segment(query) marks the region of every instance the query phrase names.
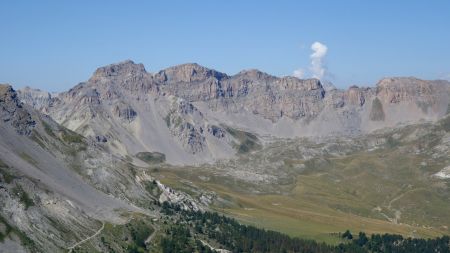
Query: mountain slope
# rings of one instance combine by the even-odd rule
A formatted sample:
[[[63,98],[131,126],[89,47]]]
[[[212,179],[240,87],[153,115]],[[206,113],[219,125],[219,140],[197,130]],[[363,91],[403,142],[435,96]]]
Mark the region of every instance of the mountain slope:
[[[19,101],[14,90],[9,85],[0,85],[0,207],[0,224],[2,236],[7,240],[0,244],[0,248],[23,251],[58,252],[68,247],[86,234],[100,226],[101,222],[124,223],[123,213],[134,212],[150,214],[151,213],[135,206],[132,202],[138,203],[138,199],[153,199],[149,196],[145,197],[145,190],[138,185],[123,162],[107,154],[99,147],[90,144],[81,136],[60,126],[47,116],[43,116]],[[119,184],[128,184],[128,188],[121,188]],[[90,168],[88,163],[96,163],[94,168]],[[107,156],[109,160],[104,160],[101,156]],[[5,226],[10,229],[2,231]]]
[[[211,124],[203,116],[193,105],[181,99],[170,96],[163,96],[159,94],[159,83],[149,74],[145,70],[142,65],[138,65],[128,61],[118,64],[99,68],[90,80],[75,87],[67,92],[61,93],[53,104],[46,108],[53,119],[72,130],[85,136],[95,138],[105,143],[113,153],[133,156],[140,152],[159,152],[165,154],[167,161],[178,164],[211,161],[217,158],[224,158],[229,157],[234,153],[231,147],[229,139],[215,136],[210,129],[217,128],[224,133],[224,130]]]

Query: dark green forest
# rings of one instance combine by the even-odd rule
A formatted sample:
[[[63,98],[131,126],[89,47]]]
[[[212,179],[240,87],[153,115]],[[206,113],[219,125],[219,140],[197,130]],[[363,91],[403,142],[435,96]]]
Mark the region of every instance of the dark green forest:
[[[433,239],[411,238],[405,238],[400,235],[388,234],[374,234],[367,236],[363,231],[354,235],[349,231],[345,231],[341,236],[344,242],[336,246],[298,238],[293,238],[281,233],[238,223],[235,219],[224,216],[214,212],[199,212],[185,211],[176,206],[164,203],[161,210],[166,214],[179,217],[174,223],[166,228],[165,236],[161,242],[161,248],[164,253],[175,252],[215,252],[198,238],[207,238],[215,242],[223,248],[235,252],[269,252],[273,253],[292,252],[318,253],[331,252],[360,252],[413,253],[417,252],[426,253],[445,253],[450,251],[448,235]]]

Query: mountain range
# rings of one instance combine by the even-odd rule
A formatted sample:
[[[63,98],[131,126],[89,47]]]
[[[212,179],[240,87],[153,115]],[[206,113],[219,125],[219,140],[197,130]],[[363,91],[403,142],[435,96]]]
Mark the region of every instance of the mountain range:
[[[126,247],[118,241],[130,243],[137,237],[143,223],[154,231],[146,240],[147,245],[165,231],[163,227],[176,222],[165,213],[169,202],[182,210],[197,211],[216,210],[244,221],[299,236],[292,227],[300,222],[318,236],[327,237],[348,225],[374,233],[389,232],[411,236],[432,237],[449,233],[450,219],[449,161],[450,153],[450,82],[442,80],[427,81],[411,77],[384,78],[373,87],[352,86],[345,90],[322,84],[320,80],[273,76],[257,70],[245,70],[231,76],[193,63],[174,66],[155,73],[148,73],[142,64],[125,61],[98,68],[90,79],[60,93],[52,93],[27,87],[16,91],[11,85],[0,84],[0,252],[72,252],[78,248],[90,252],[126,252]],[[198,232],[199,237],[218,247],[224,245],[215,239]]]
[[[318,79],[301,80],[294,77],[276,77],[257,70],[246,70],[232,76],[195,64],[184,64],[162,70],[156,73],[148,73],[142,64],[136,64],[130,60],[98,68],[88,81],[80,83],[68,91],[54,94],[29,88],[19,89],[18,94],[21,101],[48,115],[58,123],[86,137],[94,138],[106,145],[111,153],[133,157],[140,152],[154,152],[163,153],[170,164],[201,164],[234,157],[241,142],[229,132],[236,129],[262,136],[287,138],[311,136],[354,135],[368,133],[378,129],[426,121],[435,121],[446,115],[449,109],[449,81],[428,81],[412,78],[386,78],[379,81],[375,87],[362,87],[352,86],[346,90],[334,89],[326,90]]]

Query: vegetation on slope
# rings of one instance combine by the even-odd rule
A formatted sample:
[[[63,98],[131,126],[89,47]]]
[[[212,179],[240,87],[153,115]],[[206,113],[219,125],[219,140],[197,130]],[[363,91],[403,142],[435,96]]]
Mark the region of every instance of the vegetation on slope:
[[[372,107],[370,112],[369,117],[372,121],[383,121],[385,118],[383,107],[380,100],[376,97],[373,101],[372,103]]]
[[[14,234],[19,238],[22,244],[23,245],[27,248],[31,250],[32,252],[36,250],[36,247],[34,241],[30,239],[27,235],[18,229],[10,225],[4,217],[0,215],[0,242],[2,242],[8,237]]]
[[[10,184],[15,177],[8,171],[9,167],[1,160],[0,161],[0,184],[3,181],[8,184]]]
[[[163,166],[150,174],[173,188],[189,193],[214,192],[218,196],[211,206],[214,210],[231,216],[244,223],[278,231],[290,235],[333,243],[340,243],[332,234],[348,229],[355,231],[363,230],[369,234],[389,233],[401,235],[405,237],[419,237],[430,238],[449,234],[450,211],[450,180],[433,176],[449,165],[449,151],[448,136],[450,116],[434,124],[427,123],[408,126],[391,130],[387,129],[370,134],[349,139],[333,139],[322,142],[314,142],[302,139],[273,141],[263,148],[230,162],[188,168],[183,167]]]
[[[18,196],[20,202],[24,205],[26,211],[29,207],[30,207],[34,205],[34,203],[33,199],[30,198],[27,192],[23,190],[23,188],[19,185],[17,184],[12,190],[14,195]]]
[[[138,215],[131,218],[128,223],[122,225],[116,224],[106,223],[101,233],[94,238],[80,245],[72,250],[73,253],[102,252],[125,252],[129,253],[148,252],[146,244],[146,239],[155,231],[152,226],[150,218]]]
[[[84,137],[77,133],[68,129],[63,129],[62,134],[62,139],[67,143],[82,143],[84,138]]]
[[[152,164],[162,163],[165,162],[166,159],[165,154],[158,152],[140,152],[136,154],[136,157],[147,163]]]
[[[227,132],[235,138],[239,143],[234,146],[237,150],[239,154],[244,154],[254,150],[260,149],[261,148],[261,144],[259,142],[258,138],[254,134],[236,129],[230,127],[226,127]]]
[[[99,235],[100,239],[99,245],[101,249],[110,252],[157,252],[168,253],[179,252],[183,253],[198,252],[220,252],[224,250],[241,253],[248,252],[269,253],[296,252],[323,253],[327,252],[344,253],[368,253],[383,252],[410,253],[421,252],[446,253],[450,252],[449,237],[443,236],[432,239],[406,238],[400,235],[390,234],[377,234],[367,235],[363,232],[354,235],[349,231],[337,234],[341,239],[341,243],[334,245],[307,239],[302,239],[277,232],[263,229],[248,225],[242,225],[234,219],[219,214],[215,212],[198,212],[181,210],[179,206],[164,202],[161,206],[161,219],[155,222],[145,217],[134,219],[129,223],[124,225],[107,225],[104,232]],[[95,247],[86,245],[73,252],[94,252]]]

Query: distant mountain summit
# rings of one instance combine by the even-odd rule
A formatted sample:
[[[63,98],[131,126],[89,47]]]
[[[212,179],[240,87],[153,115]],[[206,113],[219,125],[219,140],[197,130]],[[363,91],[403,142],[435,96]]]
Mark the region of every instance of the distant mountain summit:
[[[262,136],[270,136],[288,138],[305,136],[349,135],[365,133],[381,128],[413,123],[423,120],[437,120],[445,115],[449,106],[450,83],[445,81],[429,81],[406,77],[386,78],[379,81],[375,87],[364,88],[353,86],[345,90],[337,89],[328,82],[323,83],[317,79],[300,79],[293,77],[276,77],[257,70],[244,70],[233,76],[192,63],[179,65],[162,70],[154,74],[148,73],[142,65],[130,60],[98,68],[90,79],[65,92],[53,96],[41,91],[33,91],[28,88],[19,90],[19,96],[22,101],[49,115],[62,125],[85,136],[100,140],[114,153],[133,156],[141,152],[158,152],[166,155],[168,162],[178,164],[187,164],[209,162],[234,156],[243,140],[236,136],[234,129]]]
[[[179,82],[192,82],[205,80],[211,78],[218,79],[216,80],[220,80],[229,77],[225,74],[212,69],[207,68],[195,63],[188,63],[186,64],[179,65],[172,67],[159,71],[155,76],[159,81],[164,82],[176,83]]]
[[[17,132],[22,135],[29,135],[34,127],[36,123],[31,117],[27,110],[24,109],[21,102],[19,100],[16,93],[10,85],[4,84],[0,84],[0,120],[14,127]]]

